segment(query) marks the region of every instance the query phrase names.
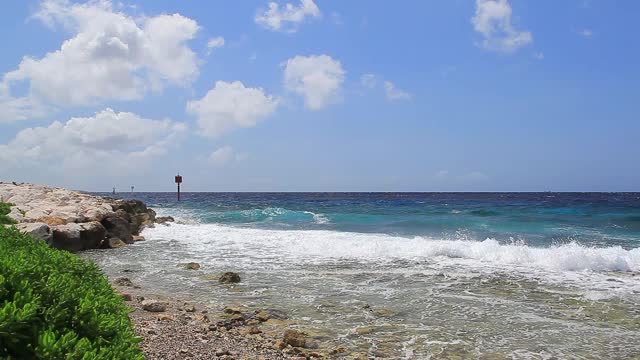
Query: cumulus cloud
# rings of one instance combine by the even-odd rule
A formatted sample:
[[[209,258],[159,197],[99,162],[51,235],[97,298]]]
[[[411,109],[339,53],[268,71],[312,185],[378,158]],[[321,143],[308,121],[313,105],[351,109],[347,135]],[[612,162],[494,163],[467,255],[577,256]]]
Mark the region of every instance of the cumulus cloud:
[[[151,159],[164,154],[168,148],[175,144],[186,130],[185,125],[169,120],[150,120],[128,112],[117,112],[108,108],[90,117],[74,117],[63,123],[57,121],[46,127],[23,128],[9,143],[0,145],[0,168],[19,167],[54,169],[60,170],[79,169],[86,171],[102,170],[120,166],[136,168]]]
[[[258,24],[265,28],[273,31],[296,32],[299,26],[307,17],[316,18],[321,16],[320,10],[313,0],[301,0],[299,6],[289,3],[281,7],[275,2],[270,2],[268,10],[263,13],[258,13],[253,20]]]
[[[529,31],[522,31],[515,29],[512,23],[512,10],[508,0],[476,0],[476,10],[475,15],[472,19],[472,23],[476,32],[480,33],[484,38],[482,45],[485,49],[502,52],[512,52],[534,41],[532,35]]]
[[[308,109],[314,110],[318,110],[326,106],[339,100],[340,91],[345,77],[345,73],[340,62],[326,55],[320,55],[302,56],[298,55],[288,60],[284,65],[284,83],[286,89],[303,97],[305,105]]]
[[[187,112],[196,116],[199,127],[203,135],[213,137],[219,136],[233,129],[252,127],[275,111],[279,104],[279,100],[270,95],[266,95],[262,88],[245,87],[243,83],[239,81],[231,82],[217,81],[212,89],[200,100],[189,101],[187,105]]]
[[[236,162],[245,160],[249,156],[245,153],[239,153],[235,151],[232,147],[228,146],[224,146],[215,150],[209,155],[208,160],[210,164],[221,167],[226,165],[234,161]]]
[[[384,87],[386,96],[389,101],[394,101],[407,100],[411,99],[411,95],[408,93],[404,91],[397,88],[396,87],[391,81],[385,81],[384,83]]]
[[[168,85],[184,86],[195,79],[198,73],[198,58],[186,43],[194,38],[199,29],[197,22],[178,14],[135,18],[115,10],[109,0],[94,1],[83,4],[73,4],[65,0],[44,0],[34,17],[51,27],[61,26],[73,35],[64,41],[58,50],[48,53],[41,58],[25,56],[16,69],[4,74],[1,83],[8,90],[17,83],[29,82],[29,99],[20,102],[33,103],[42,100],[55,105],[85,105],[107,100],[128,100],[139,99],[148,91],[157,91]],[[16,100],[6,93],[3,108],[26,108],[5,103]],[[16,119],[28,117],[29,111],[23,111],[21,116],[12,116]],[[4,113],[0,118],[6,118],[8,114]]]
[[[218,48],[224,46],[225,42],[224,38],[220,36],[216,37],[214,37],[209,39],[207,43],[207,56],[211,53],[213,49]]]

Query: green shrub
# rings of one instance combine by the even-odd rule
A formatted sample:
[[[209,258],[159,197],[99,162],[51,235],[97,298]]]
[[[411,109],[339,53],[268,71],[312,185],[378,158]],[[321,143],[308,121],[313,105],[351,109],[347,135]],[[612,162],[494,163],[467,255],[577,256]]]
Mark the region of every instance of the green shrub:
[[[44,242],[32,238],[11,227],[0,226],[0,359],[145,359],[138,347],[139,338],[135,337],[124,301],[114,291],[97,266],[70,253],[50,248]]]
[[[15,205],[14,204],[8,203],[0,202],[0,227],[1,225],[10,224],[14,224],[17,222],[11,218],[6,215],[10,213],[10,207]]]

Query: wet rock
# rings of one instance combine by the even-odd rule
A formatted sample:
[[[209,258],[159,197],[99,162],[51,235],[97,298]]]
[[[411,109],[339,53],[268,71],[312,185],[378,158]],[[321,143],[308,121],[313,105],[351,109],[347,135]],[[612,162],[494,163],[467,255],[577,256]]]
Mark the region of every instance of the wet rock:
[[[375,328],[371,326],[363,326],[365,327],[360,327],[356,329],[356,333],[359,335],[364,335],[369,334],[374,332]]]
[[[37,223],[25,223],[15,224],[16,228],[22,232],[27,234],[33,237],[44,241],[50,243],[53,237],[52,232],[50,228],[46,223],[39,222]]]
[[[133,243],[132,235],[130,225],[126,220],[118,216],[112,215],[104,218],[101,223],[106,230],[107,237],[111,237],[120,239],[124,242],[128,244]]]
[[[119,293],[119,294],[124,301],[132,301],[132,295],[127,293]]]
[[[220,284],[221,283],[239,283],[241,280],[240,275],[234,272],[225,272],[219,279]]]
[[[144,241],[145,241],[145,240],[144,236],[138,235],[132,235],[132,238],[133,242]]]
[[[396,315],[397,313],[398,312],[388,309],[378,309],[380,310],[375,310],[374,313],[376,316],[383,317],[391,317]]]
[[[162,312],[166,311],[167,305],[167,303],[155,300],[143,300],[141,303],[142,307],[145,311],[154,312]]]
[[[103,248],[111,249],[118,248],[125,246],[127,246],[125,242],[118,238],[113,238],[113,237],[104,241],[102,245]]]
[[[189,312],[195,312],[196,310],[194,306],[192,305],[185,305],[183,309],[184,311]]]
[[[121,278],[116,278],[113,283],[115,284],[113,285],[129,287],[133,286],[133,284],[129,278],[125,277],[119,277]]]
[[[294,347],[304,347],[306,342],[306,336],[303,332],[296,330],[289,329],[284,331],[283,340],[285,343]]]
[[[156,223],[160,224],[164,224],[169,222],[173,222],[175,221],[173,217],[169,216],[164,216],[162,217],[157,217],[155,220]]]
[[[186,264],[185,265],[185,269],[190,270],[199,270],[200,268],[200,264],[196,262],[190,262]]]
[[[284,349],[287,345],[284,341],[280,340],[276,340],[273,346],[274,349],[280,350]]]

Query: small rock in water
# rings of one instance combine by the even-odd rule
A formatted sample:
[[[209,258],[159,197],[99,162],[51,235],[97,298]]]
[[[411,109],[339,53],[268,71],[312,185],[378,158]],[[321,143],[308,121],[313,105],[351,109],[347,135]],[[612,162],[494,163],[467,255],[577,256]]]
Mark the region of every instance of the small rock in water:
[[[239,283],[241,280],[240,275],[234,272],[225,272],[219,279],[220,284],[221,283]]]
[[[114,280],[114,284],[118,286],[126,286],[128,287],[133,285],[130,279],[126,277],[121,277]]]
[[[284,332],[284,334],[283,339],[284,343],[288,344],[294,347],[304,347],[306,342],[306,335],[302,332],[297,330],[293,330],[289,329]]]
[[[189,312],[195,312],[196,309],[195,308],[193,305],[188,305],[184,306],[184,311]]]
[[[169,216],[165,216],[161,217],[156,217],[155,222],[159,224],[163,224],[169,222],[173,222],[175,221],[173,217]]]
[[[132,238],[133,242],[143,241],[145,240],[144,236],[138,235],[132,235]]]
[[[167,305],[166,303],[155,300],[143,300],[141,304],[143,309],[150,312],[162,312],[166,311]]]
[[[119,294],[125,302],[126,301],[132,301],[132,296],[131,294],[123,293],[119,293]]]
[[[199,270],[200,268],[200,264],[195,262],[190,262],[186,264],[185,265],[185,269],[190,270]]]

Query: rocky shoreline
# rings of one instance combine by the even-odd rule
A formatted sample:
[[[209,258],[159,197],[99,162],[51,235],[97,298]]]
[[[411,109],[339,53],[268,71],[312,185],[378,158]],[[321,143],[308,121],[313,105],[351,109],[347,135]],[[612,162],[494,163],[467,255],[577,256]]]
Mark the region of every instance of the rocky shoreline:
[[[168,297],[156,294],[142,284],[134,284],[126,276],[112,279],[112,285],[120,294],[131,309],[130,317],[134,325],[136,334],[142,338],[141,347],[147,359],[316,359],[320,358],[367,359],[368,355],[350,353],[344,348],[322,349],[305,333],[296,329],[296,323],[288,319],[286,314],[278,310],[249,308],[242,306],[215,308],[176,297]],[[11,211],[8,216],[16,221],[17,228],[48,243],[53,247],[74,252],[85,250],[116,248],[144,240],[140,233],[144,227],[174,220],[170,218],[156,218],[155,212],[139,200],[120,200],[95,196],[64,189],[26,183],[0,182],[0,202],[12,203]],[[236,273],[224,273],[218,281],[225,283],[234,283],[242,281]],[[199,263],[182,264],[187,269],[198,270]]]
[[[153,226],[156,219],[156,213],[139,200],[119,200],[94,196],[70,190],[26,183],[0,182],[0,202],[12,203],[11,212],[7,215],[17,222],[16,227],[22,231],[41,239],[56,248],[74,252],[91,249],[121,247],[144,239],[139,232],[146,226]]]

